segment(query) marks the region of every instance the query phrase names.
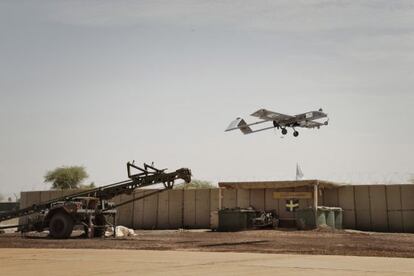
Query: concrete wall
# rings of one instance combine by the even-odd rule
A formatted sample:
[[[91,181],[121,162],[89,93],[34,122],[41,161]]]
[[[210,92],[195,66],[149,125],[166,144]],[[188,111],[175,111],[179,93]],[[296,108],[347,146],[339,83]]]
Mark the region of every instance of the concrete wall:
[[[320,205],[343,208],[343,223],[345,228],[371,231],[392,232],[407,232],[414,233],[414,185],[356,185],[324,190],[320,196]],[[118,208],[117,223],[123,225],[137,229],[166,229],[189,228],[209,228],[211,211],[218,210],[219,194],[218,189],[201,189],[199,190],[172,190],[145,198],[131,203]],[[285,210],[286,199],[273,199],[273,191],[311,191],[311,189],[305,188],[235,190],[223,190],[223,208],[246,207],[252,206],[260,210],[276,210],[281,219],[294,219],[294,213]],[[21,192],[21,209],[38,202],[52,199],[71,192],[69,191],[45,191],[41,192]],[[114,202],[121,202],[147,194],[152,190],[139,190],[131,195],[122,195],[114,198]],[[301,208],[311,207],[313,199],[302,199],[298,201]],[[25,222],[24,218],[20,221]]]

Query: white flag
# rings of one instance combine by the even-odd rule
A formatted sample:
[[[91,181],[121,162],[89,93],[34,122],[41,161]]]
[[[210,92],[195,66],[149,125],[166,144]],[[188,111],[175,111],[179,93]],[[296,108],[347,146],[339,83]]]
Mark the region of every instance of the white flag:
[[[299,165],[297,163],[296,170],[296,180],[299,180],[303,179],[304,176],[302,171]]]

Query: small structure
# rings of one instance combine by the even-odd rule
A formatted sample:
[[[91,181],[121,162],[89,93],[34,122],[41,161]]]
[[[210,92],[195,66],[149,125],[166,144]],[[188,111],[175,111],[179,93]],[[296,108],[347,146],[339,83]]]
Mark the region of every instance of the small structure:
[[[252,207],[258,210],[267,211],[273,210],[278,214],[281,227],[297,227],[304,228],[297,224],[298,212],[306,210],[312,212],[304,212],[313,216],[311,225],[320,225],[320,208],[323,204],[324,200],[324,191],[327,189],[334,189],[344,185],[342,184],[320,180],[299,180],[297,181],[272,181],[250,182],[219,182],[220,189],[219,194],[219,209],[227,208],[223,204],[223,199],[226,195],[226,191],[231,190],[236,190],[236,197],[237,207],[243,208]]]

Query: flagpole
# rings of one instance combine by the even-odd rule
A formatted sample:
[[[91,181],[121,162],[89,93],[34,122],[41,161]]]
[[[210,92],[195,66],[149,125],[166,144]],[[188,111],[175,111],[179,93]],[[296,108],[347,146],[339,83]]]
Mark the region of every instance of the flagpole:
[[[298,163],[296,163],[296,181],[298,181]]]
[[[302,180],[304,175],[303,174],[303,173],[300,167],[299,166],[298,162],[296,165],[296,181]]]

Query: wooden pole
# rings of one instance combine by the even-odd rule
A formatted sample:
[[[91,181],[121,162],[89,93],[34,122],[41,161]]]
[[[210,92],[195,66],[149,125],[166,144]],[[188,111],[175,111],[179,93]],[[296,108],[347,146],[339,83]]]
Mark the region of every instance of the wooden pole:
[[[220,187],[219,190],[219,202],[218,202],[219,204],[218,205],[220,211],[222,208],[222,203],[223,197],[222,192],[223,188]]]
[[[317,228],[317,219],[318,201],[318,195],[319,185],[318,181],[314,184],[313,189],[313,205],[314,215],[315,225]]]
[[[317,210],[318,204],[318,183],[315,183],[313,186],[313,209],[316,210]]]

